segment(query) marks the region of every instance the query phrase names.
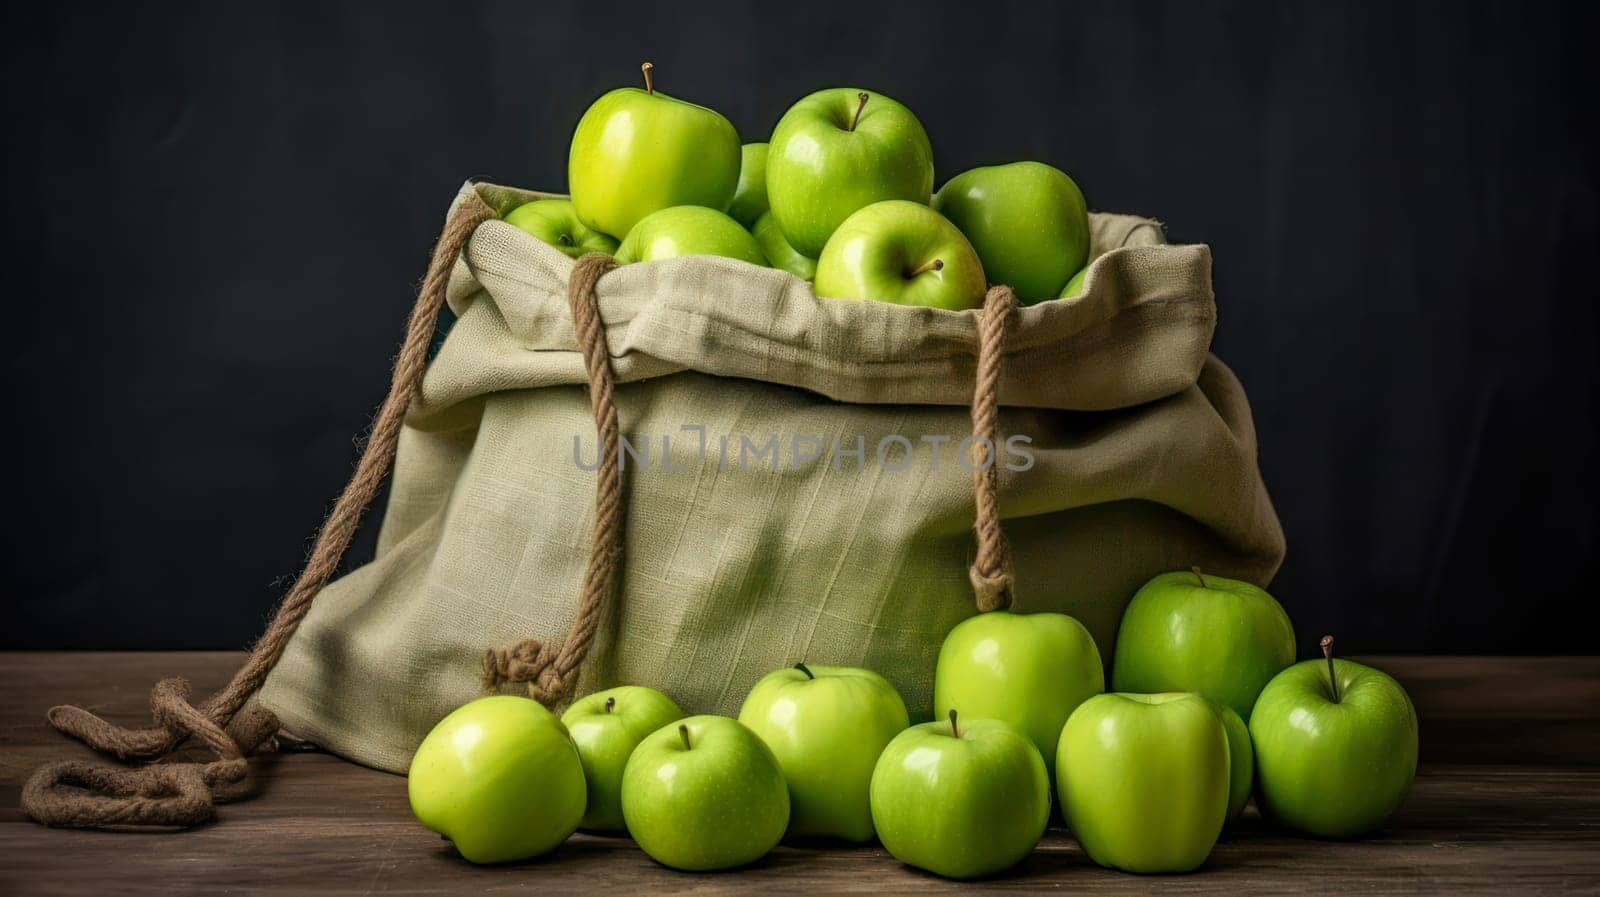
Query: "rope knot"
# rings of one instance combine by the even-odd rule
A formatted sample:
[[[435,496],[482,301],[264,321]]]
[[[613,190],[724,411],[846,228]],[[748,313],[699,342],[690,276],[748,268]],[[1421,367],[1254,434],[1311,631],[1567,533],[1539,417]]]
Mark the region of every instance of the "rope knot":
[[[1011,593],[1014,580],[1008,565],[1003,563],[1000,571],[992,574],[986,573],[975,564],[969,568],[969,579],[973,588],[977,607],[980,612],[986,612],[1008,608],[1011,602]]]
[[[525,639],[508,648],[489,648],[485,651],[483,663],[483,683],[486,690],[496,690],[506,683],[527,684],[528,696],[551,708],[567,697],[570,687],[556,669],[554,652],[545,650],[545,646],[539,639]]]

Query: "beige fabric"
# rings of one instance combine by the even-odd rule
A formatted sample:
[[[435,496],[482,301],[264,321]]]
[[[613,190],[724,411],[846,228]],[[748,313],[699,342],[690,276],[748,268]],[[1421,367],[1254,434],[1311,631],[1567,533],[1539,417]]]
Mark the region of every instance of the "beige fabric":
[[[944,632],[975,611],[967,571],[972,549],[972,480],[956,449],[968,432],[976,332],[974,314],[817,298],[807,284],[785,273],[724,259],[690,258],[621,267],[600,281],[599,296],[618,382],[616,401],[626,438],[650,451],[646,465],[628,457],[625,574],[581,675],[580,692],[626,682],[662,688],[690,712],[735,713],[747,689],[768,670],[800,660],[872,667],[897,684],[914,716],[930,715],[933,666]],[[515,228],[493,220],[478,228],[452,278],[449,302],[459,317],[430,368],[403,437],[376,559],[323,591],[260,696],[292,732],[366,764],[401,772],[422,735],[449,710],[479,694],[482,651],[531,636],[558,643],[572,623],[592,525],[593,474],[578,465],[595,460],[593,425],[564,293],[571,260]],[[1001,507],[1015,560],[1017,610],[1062,610],[1082,619],[1107,655],[1125,602],[1148,576],[1192,565],[1265,584],[1283,557],[1283,535],[1258,473],[1250,410],[1237,379],[1207,351],[1215,321],[1207,247],[1163,245],[1159,224],[1132,216],[1092,215],[1093,265],[1083,297],[1025,307],[1016,318],[1002,382],[1001,434],[1031,437],[1032,469],[1000,471]],[[468,184],[501,212],[535,194]],[[847,450],[861,437],[866,463],[829,456],[836,436]],[[751,453],[777,436],[778,463]],[[671,439],[671,469],[662,463],[662,437]],[[821,459],[793,463],[820,443]]]

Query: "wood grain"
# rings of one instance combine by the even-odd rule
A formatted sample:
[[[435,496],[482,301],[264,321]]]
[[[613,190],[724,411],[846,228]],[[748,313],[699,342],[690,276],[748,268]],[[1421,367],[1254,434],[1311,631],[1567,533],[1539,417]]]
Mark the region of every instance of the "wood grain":
[[[764,861],[740,872],[687,876],[653,864],[627,840],[579,836],[544,860],[505,867],[473,868],[410,818],[402,779],[314,753],[272,756],[256,762],[257,799],[224,807],[219,823],[189,832],[125,834],[49,830],[30,823],[17,810],[18,783],[39,761],[87,753],[47,731],[41,715],[49,705],[73,698],[128,723],[142,720],[148,686],[161,675],[187,674],[201,693],[221,683],[239,654],[0,654],[0,894],[97,894],[162,891],[184,894],[462,894],[516,892],[694,893],[980,893],[999,890],[1079,890],[1109,893],[1304,892],[1471,893],[1600,891],[1600,767],[1594,766],[1599,738],[1600,677],[1593,659],[1371,658],[1403,680],[1420,707],[1426,761],[1407,805],[1380,836],[1354,842],[1310,841],[1276,830],[1250,812],[1196,874],[1149,879],[1094,867],[1065,833],[1053,829],[1029,860],[1003,877],[975,885],[947,882],[904,867],[879,848],[810,843],[782,846]]]
[[[1600,764],[1600,657],[1387,657],[1353,657],[1390,673],[1407,688],[1418,711],[1421,735],[1420,748],[1422,760],[1437,762],[1522,764],[1535,763]]]

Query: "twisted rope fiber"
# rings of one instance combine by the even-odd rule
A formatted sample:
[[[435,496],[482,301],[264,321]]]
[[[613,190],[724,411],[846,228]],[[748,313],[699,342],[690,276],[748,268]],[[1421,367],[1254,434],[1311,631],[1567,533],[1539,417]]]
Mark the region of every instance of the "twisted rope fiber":
[[[974,474],[976,556],[968,572],[981,613],[1010,607],[1013,584],[1009,553],[1001,526],[997,498],[997,476],[998,460],[995,456],[999,384],[1006,339],[1017,305],[1016,295],[1009,286],[999,285],[988,290],[978,322],[978,354],[971,414],[974,439],[971,450]]]
[[[47,825],[67,827],[146,826],[186,827],[207,823],[215,814],[215,804],[244,798],[248,792],[240,787],[249,772],[245,756],[271,741],[279,722],[270,712],[251,704],[234,716],[225,732],[187,703],[188,683],[181,679],[165,679],[157,688],[175,689],[182,704],[170,704],[174,712],[195,715],[188,722],[196,726],[202,740],[218,754],[218,759],[205,763],[161,763],[128,769],[74,760],[52,762],[42,767],[25,782],[20,803],[29,816]],[[163,694],[158,700],[169,702],[172,698]]]
[[[249,768],[245,756],[278,729],[277,719],[257,706],[241,721],[239,710],[258,691],[316,597],[335,574],[366,510],[392,467],[404,418],[419,390],[452,268],[478,224],[495,217],[493,210],[472,195],[451,214],[436,245],[408,323],[404,341],[395,362],[390,388],[374,421],[357,467],[317,534],[305,566],[241,667],[226,686],[196,707],[188,701],[189,684],[181,679],[162,679],[151,692],[154,726],[133,729],[115,725],[80,707],[65,705],[52,708],[47,717],[55,728],[105,754],[127,761],[163,758],[193,736],[219,757],[209,764],[169,764],[131,769],[95,766],[75,761],[51,764],[37,770],[23,788],[21,809],[42,824],[77,827],[120,825],[191,826],[212,818],[218,788],[242,782]]]
[[[600,453],[592,546],[579,599],[577,618],[555,657],[539,639],[525,639],[509,649],[488,648],[484,658],[484,686],[492,690],[505,683],[527,683],[529,696],[552,708],[572,698],[580,667],[599,627],[604,607],[613,590],[622,564],[623,512],[623,480],[619,460],[619,424],[614,402],[615,382],[596,294],[597,280],[617,264],[611,256],[595,252],[578,258],[569,279],[568,299],[578,343],[585,364]]]

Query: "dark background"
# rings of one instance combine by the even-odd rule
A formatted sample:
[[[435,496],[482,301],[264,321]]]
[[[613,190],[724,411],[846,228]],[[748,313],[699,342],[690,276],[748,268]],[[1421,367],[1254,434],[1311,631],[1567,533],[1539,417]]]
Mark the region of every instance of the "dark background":
[[[1168,222],[1172,239],[1212,245],[1221,318],[1215,349],[1240,375],[1254,403],[1265,475],[1289,537],[1289,559],[1274,586],[1305,638],[1332,629],[1349,651],[1588,652],[1596,532],[1597,364],[1596,28],[1586,4],[1440,3],[930,3],[885,10],[861,3],[580,5],[534,3],[30,5],[6,10],[6,276],[11,324],[6,426],[10,481],[0,647],[236,648],[248,643],[303,557],[309,534],[348,475],[445,206],[467,176],[562,190],[570,131],[587,103],[653,59],[662,90],[722,110],[749,140],[762,140],[792,100],[823,85],[867,85],[907,102],[929,129],[941,180],[972,165],[1036,157],[1074,173],[1095,208],[1151,214]]]

